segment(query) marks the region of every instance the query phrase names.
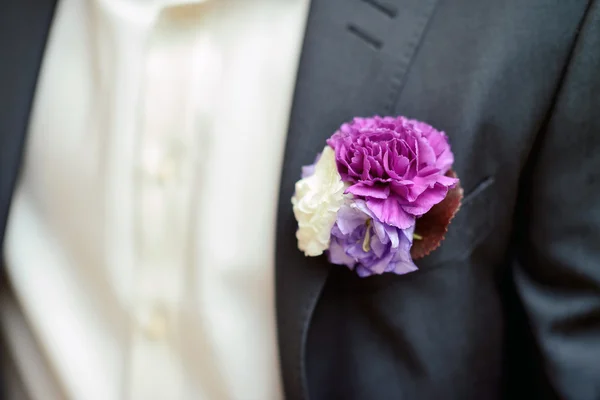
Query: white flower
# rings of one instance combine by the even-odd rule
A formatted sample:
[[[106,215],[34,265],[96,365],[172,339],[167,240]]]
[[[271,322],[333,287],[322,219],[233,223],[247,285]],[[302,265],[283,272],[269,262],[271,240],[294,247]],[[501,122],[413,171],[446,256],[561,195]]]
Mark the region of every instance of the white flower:
[[[344,202],[345,198],[344,192],[347,187],[342,180],[337,170],[334,151],[327,145],[323,151],[319,160],[316,164],[312,175],[298,181],[295,186],[295,193],[292,199],[293,211],[299,226],[296,235],[298,242],[298,248],[304,252],[306,256],[319,256],[329,247],[331,230],[336,220],[337,213]]]

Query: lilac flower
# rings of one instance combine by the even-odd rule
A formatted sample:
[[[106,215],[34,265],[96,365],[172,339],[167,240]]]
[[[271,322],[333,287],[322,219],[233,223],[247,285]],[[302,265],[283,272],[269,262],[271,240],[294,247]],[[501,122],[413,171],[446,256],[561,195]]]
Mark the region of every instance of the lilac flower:
[[[427,124],[402,117],[375,117],[371,118],[356,118],[351,122],[343,125],[327,142],[335,151],[337,167],[343,181],[352,185],[346,190],[357,198],[366,200],[366,206],[380,222],[402,229],[407,229],[414,226],[417,217],[421,216],[444,199],[449,189],[456,185],[457,179],[445,176],[454,160],[446,135]]]
[[[345,265],[362,277],[389,272],[403,274],[415,271],[417,267],[412,260],[410,252],[413,237],[414,225],[404,230],[382,223],[367,207],[364,200],[355,200],[347,203],[339,209],[336,222],[332,229],[328,258],[331,263]]]

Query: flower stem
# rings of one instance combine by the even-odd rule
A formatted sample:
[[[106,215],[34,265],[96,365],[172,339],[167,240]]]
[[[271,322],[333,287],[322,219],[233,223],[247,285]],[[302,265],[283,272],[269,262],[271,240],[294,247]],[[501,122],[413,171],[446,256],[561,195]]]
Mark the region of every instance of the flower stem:
[[[370,242],[371,236],[370,231],[371,221],[370,219],[366,221],[366,225],[367,227],[362,247],[362,249],[365,253],[370,251],[371,247],[370,246]]]

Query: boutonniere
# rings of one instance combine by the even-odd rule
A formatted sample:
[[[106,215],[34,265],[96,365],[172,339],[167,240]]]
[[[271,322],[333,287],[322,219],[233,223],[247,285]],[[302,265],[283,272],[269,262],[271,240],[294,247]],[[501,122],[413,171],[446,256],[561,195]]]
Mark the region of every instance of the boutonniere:
[[[327,140],[327,144],[312,165],[303,167],[302,177],[296,184],[292,201],[294,214],[298,222],[297,236],[299,249],[307,256],[318,256],[326,253],[330,263],[346,266],[362,277],[388,272],[403,274],[417,270],[413,261],[427,255],[441,244],[452,218],[459,209],[463,194],[458,178],[452,170],[454,157],[446,134],[425,123],[403,117],[357,118],[343,125]]]

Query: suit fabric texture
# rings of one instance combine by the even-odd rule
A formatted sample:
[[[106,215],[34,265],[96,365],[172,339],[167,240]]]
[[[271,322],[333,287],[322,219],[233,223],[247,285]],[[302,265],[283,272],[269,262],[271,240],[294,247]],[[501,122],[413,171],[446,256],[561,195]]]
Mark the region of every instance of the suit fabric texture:
[[[600,397],[600,168],[600,2],[580,0],[560,2],[549,0],[483,2],[473,0],[313,0],[301,57],[281,179],[277,229],[276,274],[278,331],[283,382],[287,399],[442,399],[559,398],[588,400]],[[305,258],[296,246],[295,224],[290,201],[302,165],[309,164],[336,127],[355,116],[377,115],[404,115],[427,122],[449,134],[456,160],[454,164],[467,194],[442,247],[418,263],[419,271],[404,276],[386,275],[361,279],[342,267],[329,265],[324,258]],[[24,145],[31,102],[55,0],[6,0],[0,7],[0,234],[4,231]]]

